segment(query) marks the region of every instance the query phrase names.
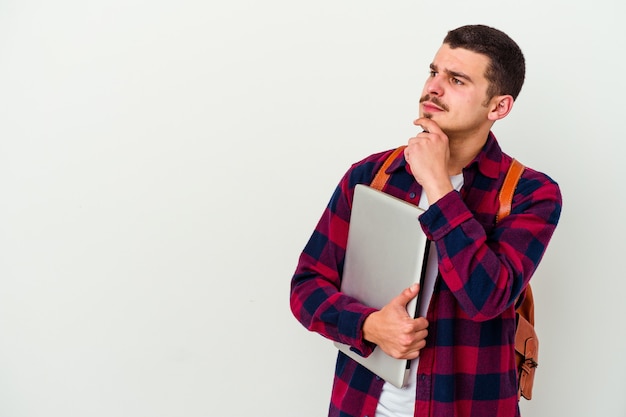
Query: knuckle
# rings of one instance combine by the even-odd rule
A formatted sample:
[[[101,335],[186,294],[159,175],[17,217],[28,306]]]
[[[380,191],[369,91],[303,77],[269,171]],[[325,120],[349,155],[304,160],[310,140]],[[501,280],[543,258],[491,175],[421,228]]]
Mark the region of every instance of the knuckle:
[[[399,338],[399,344],[402,348],[406,348],[410,346],[413,341],[411,337],[407,334],[405,334]]]

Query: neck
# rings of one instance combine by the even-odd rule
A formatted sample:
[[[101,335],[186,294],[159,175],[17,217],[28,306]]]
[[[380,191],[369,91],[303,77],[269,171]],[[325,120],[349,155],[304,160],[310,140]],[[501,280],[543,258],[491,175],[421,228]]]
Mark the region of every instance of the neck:
[[[475,133],[469,135],[465,134],[457,136],[455,135],[449,135],[449,140],[450,158],[448,164],[448,172],[451,176],[461,173],[463,168],[465,167],[476,157],[483,147],[487,140],[490,128],[485,129],[481,129]]]

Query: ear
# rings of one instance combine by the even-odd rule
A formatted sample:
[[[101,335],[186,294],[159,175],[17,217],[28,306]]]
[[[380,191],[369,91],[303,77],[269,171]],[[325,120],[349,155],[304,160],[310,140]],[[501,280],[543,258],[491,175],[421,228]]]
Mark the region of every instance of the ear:
[[[514,98],[510,95],[503,95],[501,96],[495,96],[490,100],[489,104],[490,110],[488,114],[488,119],[494,121],[494,122],[503,118],[507,116],[512,109],[514,102]]]

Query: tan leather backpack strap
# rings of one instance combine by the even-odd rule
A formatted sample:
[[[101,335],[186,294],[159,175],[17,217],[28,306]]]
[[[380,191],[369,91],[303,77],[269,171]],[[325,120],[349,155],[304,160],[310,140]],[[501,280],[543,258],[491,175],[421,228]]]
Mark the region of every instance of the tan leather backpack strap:
[[[512,205],[513,196],[518,183],[525,168],[526,167],[514,158],[511,163],[503,184],[500,190],[498,198],[499,200],[499,210],[495,221],[498,222],[510,214]]]
[[[388,180],[390,176],[386,171],[396,158],[404,149],[407,146],[400,146],[394,150],[387,158],[376,174],[370,185],[374,189],[382,190]]]
[[[518,322],[515,337],[516,362],[518,374],[518,401],[522,396],[528,400],[532,399],[532,390],[534,381],[535,369],[538,365],[538,354],[539,342],[534,327],[534,301],[530,283],[521,295],[523,297],[522,304],[516,308]],[[498,196],[499,204],[499,209],[496,220],[498,222],[510,214],[515,190],[525,168],[525,166],[513,158]]]

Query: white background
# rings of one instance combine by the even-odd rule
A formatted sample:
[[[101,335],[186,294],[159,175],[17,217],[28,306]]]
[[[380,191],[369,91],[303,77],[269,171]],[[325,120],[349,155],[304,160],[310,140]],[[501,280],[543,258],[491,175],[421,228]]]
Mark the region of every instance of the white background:
[[[533,282],[541,350],[534,400],[522,403],[524,416],[626,416],[625,358],[624,186],[623,138],[626,32],[619,0],[515,2],[340,1],[58,0],[0,0],[0,417],[69,417],[324,416],[328,407],[335,353],[331,342],[304,330],[288,309],[289,282],[300,253],[342,173],[353,163],[371,153],[402,145],[416,130],[412,125],[428,65],[448,30],[467,23],[484,23],[505,30],[520,44],[527,57],[527,81],[513,111],[493,129],[503,148],[525,164],[548,173],[561,184],[564,200],[562,220]]]

